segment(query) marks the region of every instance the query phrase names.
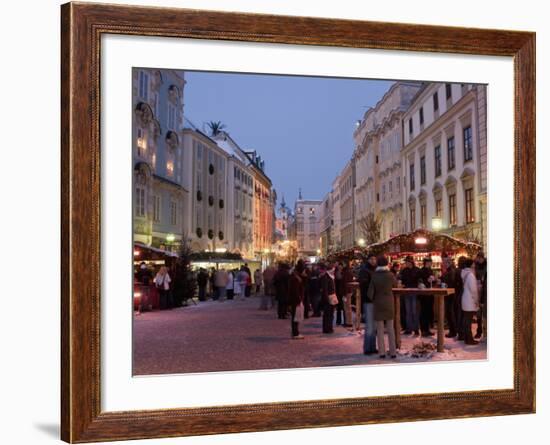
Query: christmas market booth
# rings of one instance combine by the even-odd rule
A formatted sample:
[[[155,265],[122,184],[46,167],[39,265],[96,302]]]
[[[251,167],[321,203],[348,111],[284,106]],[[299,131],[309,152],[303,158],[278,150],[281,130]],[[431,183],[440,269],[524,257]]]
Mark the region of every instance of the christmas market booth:
[[[160,305],[158,292],[152,284],[152,280],[158,270],[162,266],[171,267],[177,258],[176,253],[149,246],[139,242],[135,242],[133,251],[134,265],[134,287],[133,299],[134,309],[140,311],[145,310],[158,309]]]
[[[384,242],[372,244],[364,248],[365,253],[378,255],[383,254],[389,257],[393,261],[399,260],[407,256],[412,256],[417,266],[422,268],[422,260],[426,257],[431,257],[433,263],[432,267],[434,271],[441,271],[442,258],[447,257],[455,259],[455,264],[457,259],[462,256],[474,257],[478,252],[482,251],[482,246],[476,243],[458,239],[446,234],[430,231],[423,229],[419,229],[412,232],[397,235]]]
[[[201,268],[208,270],[215,269],[220,269],[231,270],[238,269],[245,264],[247,264],[253,274],[256,269],[261,269],[261,261],[252,259],[244,259],[240,253],[226,252],[210,252],[205,251],[201,252],[196,252],[191,254],[191,268],[196,271]]]

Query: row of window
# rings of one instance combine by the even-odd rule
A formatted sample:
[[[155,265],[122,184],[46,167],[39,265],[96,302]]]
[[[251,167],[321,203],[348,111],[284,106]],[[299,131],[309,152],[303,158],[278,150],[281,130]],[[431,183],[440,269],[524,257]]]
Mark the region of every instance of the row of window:
[[[439,102],[438,91],[435,91],[432,97],[434,116],[439,110]],[[452,100],[452,85],[449,83],[445,83],[445,90],[446,100],[448,101]],[[422,128],[424,124],[424,109],[422,105],[419,109],[419,123]],[[413,120],[411,116],[408,122],[408,126],[409,134],[412,135],[413,133]],[[464,87],[464,84],[461,85]]]
[[[474,195],[473,188],[468,188],[464,190],[465,219],[465,223],[473,223],[475,220],[475,216]],[[450,193],[448,197],[449,226],[452,227],[457,225],[457,206],[456,193]],[[420,204],[420,227],[425,228],[427,227],[427,206],[425,202]],[[416,205],[410,205],[409,210],[410,226],[412,231],[416,229]],[[441,218],[443,217],[442,206],[442,198],[435,198],[435,216]]]
[[[463,127],[463,149],[464,163],[473,160],[473,154],[472,131],[471,126]],[[455,139],[453,135],[447,139],[447,170],[450,171],[454,169],[456,165],[455,152]],[[436,178],[442,175],[442,164],[441,145],[434,146],[434,175]],[[426,158],[424,154],[420,158],[420,185],[426,185]],[[415,190],[415,162],[410,162],[409,167],[409,173],[410,189],[411,191]]]
[[[141,217],[146,217],[146,195],[144,187],[136,187],[136,199],[135,212],[136,216]],[[153,222],[161,222],[161,197],[157,195],[153,195],[152,202],[153,200]],[[171,200],[169,204],[170,210],[169,218],[170,218],[169,224],[176,226],[178,222],[177,201]]]

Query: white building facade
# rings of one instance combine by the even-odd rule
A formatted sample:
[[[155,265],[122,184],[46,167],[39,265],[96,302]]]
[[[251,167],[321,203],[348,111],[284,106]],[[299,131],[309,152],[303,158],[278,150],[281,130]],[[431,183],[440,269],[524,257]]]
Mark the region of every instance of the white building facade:
[[[295,228],[298,257],[308,257],[318,256],[320,248],[320,220],[319,220],[322,200],[313,200],[303,199],[300,194],[299,198],[295,203],[294,213],[295,215]]]
[[[410,107],[403,116],[403,137],[404,143],[401,160],[404,183],[403,191],[404,215],[407,231],[422,228],[439,230],[462,239],[474,240],[486,244],[486,207],[487,143],[486,120],[486,87],[482,85],[442,83],[431,83],[425,85],[418,93]]]
[[[357,236],[364,237],[361,223],[371,212],[380,222],[380,240],[384,240],[405,230],[403,215],[401,155],[402,141],[402,118],[421,86],[419,82],[395,82],[376,105],[367,111],[354,132],[356,167],[356,186],[355,197]]]

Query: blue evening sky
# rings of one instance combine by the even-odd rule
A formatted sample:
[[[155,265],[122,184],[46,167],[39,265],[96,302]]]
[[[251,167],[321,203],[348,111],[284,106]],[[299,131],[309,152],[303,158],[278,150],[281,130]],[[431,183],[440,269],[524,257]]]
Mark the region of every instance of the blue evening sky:
[[[227,126],[226,130],[244,150],[256,150],[265,161],[265,170],[277,192],[279,203],[283,194],[288,205],[292,207],[301,187],[303,197],[307,199],[322,199],[330,189],[333,180],[349,160],[354,148],[353,135],[356,121],[362,117],[367,108],[376,104],[393,82],[389,81],[232,73],[199,72],[185,71],[185,78],[187,82],[184,91],[184,115],[200,129],[208,121],[221,121]]]

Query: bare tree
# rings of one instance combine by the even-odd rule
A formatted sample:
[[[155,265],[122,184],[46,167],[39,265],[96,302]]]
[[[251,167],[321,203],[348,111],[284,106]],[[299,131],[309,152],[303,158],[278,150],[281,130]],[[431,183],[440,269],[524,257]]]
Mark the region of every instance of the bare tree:
[[[369,214],[362,218],[358,222],[358,226],[360,231],[362,235],[365,239],[367,245],[376,243],[380,241],[381,231],[381,222],[380,218],[376,217],[374,213],[370,212]]]

